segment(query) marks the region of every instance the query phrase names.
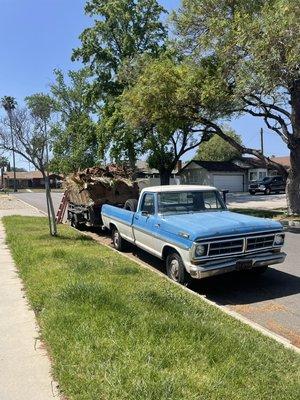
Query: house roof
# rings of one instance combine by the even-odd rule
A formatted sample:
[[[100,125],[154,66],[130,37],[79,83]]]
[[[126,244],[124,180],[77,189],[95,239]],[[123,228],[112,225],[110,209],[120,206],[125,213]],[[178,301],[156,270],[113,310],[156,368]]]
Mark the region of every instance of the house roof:
[[[275,162],[284,166],[285,167],[290,167],[291,165],[290,161],[290,157],[288,156],[283,156],[281,157],[271,157],[271,160]]]
[[[237,165],[231,162],[213,161],[208,161],[192,160],[184,166],[179,172],[180,173],[185,169],[192,163],[194,163],[208,171],[217,172],[243,172],[244,168],[240,167]]]
[[[16,172],[16,179],[21,180],[42,179],[43,177],[41,172],[39,171],[28,171],[24,172]],[[4,178],[12,179],[14,178],[14,172],[12,171],[8,171],[10,172],[6,172],[3,174]],[[59,177],[59,175],[57,174],[50,173],[50,176],[54,176]]]
[[[150,168],[147,162],[142,160],[138,160],[136,163],[136,167],[138,171],[147,174],[159,174],[159,171],[156,169],[154,169]],[[176,174],[178,172],[177,167],[172,171],[172,174]]]
[[[233,162],[241,163],[241,167],[250,168],[266,168],[266,162],[256,157],[242,157],[238,159],[233,160],[235,161]]]

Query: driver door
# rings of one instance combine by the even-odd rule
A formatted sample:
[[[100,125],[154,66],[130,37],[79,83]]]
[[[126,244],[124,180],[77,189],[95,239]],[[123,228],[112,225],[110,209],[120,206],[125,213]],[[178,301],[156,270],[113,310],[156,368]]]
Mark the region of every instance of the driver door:
[[[133,228],[135,240],[135,244],[140,247],[152,253],[153,254],[157,254],[156,247],[156,237],[155,232],[157,228],[156,223],[157,215],[156,217],[155,197],[154,193],[145,193],[143,196],[140,209],[134,214]]]

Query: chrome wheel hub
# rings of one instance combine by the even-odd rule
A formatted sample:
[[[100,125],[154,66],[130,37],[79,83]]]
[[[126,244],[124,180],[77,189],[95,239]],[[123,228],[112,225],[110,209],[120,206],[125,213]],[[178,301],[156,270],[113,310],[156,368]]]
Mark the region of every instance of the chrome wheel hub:
[[[178,260],[174,259],[173,259],[170,264],[170,275],[173,280],[178,281],[179,277],[179,264]]]
[[[117,248],[119,244],[119,234],[116,230],[116,232],[114,232],[113,239],[114,244]]]

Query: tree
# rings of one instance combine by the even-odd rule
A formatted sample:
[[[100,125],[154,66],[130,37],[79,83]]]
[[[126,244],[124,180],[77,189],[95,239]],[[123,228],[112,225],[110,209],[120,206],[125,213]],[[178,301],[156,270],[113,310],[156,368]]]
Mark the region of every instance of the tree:
[[[212,136],[211,121],[215,121],[225,116],[215,112],[211,113],[203,106],[205,102],[204,93],[204,83],[208,78],[206,68],[195,68],[194,64],[182,63],[168,57],[162,57],[148,64],[134,85],[122,94],[120,102],[120,111],[124,119],[133,129],[137,128],[143,132],[142,146],[144,151],[148,153],[149,166],[159,169],[161,184],[169,184],[170,176],[178,161],[185,153],[197,147]]]
[[[126,158],[134,169],[139,149],[136,143],[136,136],[140,137],[140,132],[131,130],[121,118],[120,113],[116,119],[115,111],[118,106],[118,96],[122,94],[123,90],[128,87],[137,67],[139,55],[157,57],[163,49],[167,33],[160,16],[166,11],[156,0],[91,0],[86,3],[85,13],[94,19],[93,26],[84,30],[80,37],[81,47],[73,51],[73,60],[80,60],[89,67],[94,77],[88,96],[91,103],[96,103],[101,99],[100,121],[99,125],[101,150],[103,154],[107,149],[111,150],[111,154],[115,159]]]
[[[234,147],[229,143],[219,136],[215,135],[205,143],[202,144],[199,148],[195,158],[200,160],[211,161],[230,161],[233,159],[241,156],[241,152],[240,152]],[[225,134],[229,136],[233,139],[238,143],[242,144],[241,137],[231,129],[227,127],[227,129],[223,128]]]
[[[30,108],[16,108],[14,111],[13,117],[10,121],[6,119],[2,120],[0,126],[0,149],[7,151],[12,151],[12,148],[18,154],[32,164],[42,173],[46,184],[46,191],[48,192],[47,183],[47,176],[46,172],[47,164],[46,150],[47,146],[47,137],[44,129],[44,125],[41,121],[40,116]],[[48,213],[50,225],[50,232],[52,235],[56,235],[55,215],[49,193],[47,193],[47,202],[50,208]],[[13,138],[13,142],[11,139],[11,134]]]
[[[32,95],[25,98],[26,103],[29,110],[34,120],[34,125],[33,130],[37,133],[37,137],[44,142],[45,158],[41,161],[45,164],[40,169],[43,175],[45,183],[46,195],[48,214],[50,232],[53,236],[57,234],[56,221],[56,217],[51,196],[50,184],[49,175],[49,154],[48,131],[51,115],[53,113],[54,105],[53,101],[49,95],[41,93],[37,93]]]
[[[66,82],[62,71],[58,70],[54,71],[56,80],[51,86],[51,91],[53,96],[54,108],[58,115],[59,120],[56,124],[52,126],[51,134],[53,157],[51,164],[52,170],[62,173],[69,173],[74,171],[92,166],[96,163],[98,155],[98,143],[101,138],[98,138],[98,128],[94,116],[95,112],[95,108],[87,99],[87,95],[91,87],[89,80],[91,76],[88,68],[77,71],[68,71],[69,85]]]
[[[215,57],[219,65],[218,69],[227,83],[227,92],[231,98],[229,103],[233,112],[248,113],[254,116],[263,118],[268,128],[279,135],[290,151],[291,165],[287,182],[287,188],[288,208],[290,213],[300,214],[300,58],[300,32],[299,28],[300,14],[300,5],[298,0],[253,0],[247,1],[209,0],[185,0],[179,14],[174,17],[180,37],[180,45],[184,53],[190,55],[195,61],[200,60],[208,55]],[[233,144],[237,148],[241,148],[238,144],[218,132],[223,138]],[[250,150],[242,148],[243,153]]]
[[[124,62],[133,61],[136,56],[144,53],[155,54],[159,53],[161,46],[165,39],[166,35],[166,31],[164,26],[160,19],[161,14],[166,11],[161,7],[156,0],[90,0],[86,2],[85,13],[94,19],[94,25],[84,30],[80,37],[82,44],[80,48],[74,50],[73,55],[73,59],[79,59],[85,64],[89,65],[96,78],[94,89],[100,99],[108,95],[115,96],[121,93],[124,87],[124,83],[118,79],[118,74]]]
[[[16,171],[15,162],[15,155],[14,136],[12,130],[12,126],[13,110],[17,107],[17,103],[14,97],[8,96],[4,96],[1,101],[3,107],[7,113],[10,128],[11,140],[11,145],[13,157],[13,161],[14,181],[14,192],[17,192]]]

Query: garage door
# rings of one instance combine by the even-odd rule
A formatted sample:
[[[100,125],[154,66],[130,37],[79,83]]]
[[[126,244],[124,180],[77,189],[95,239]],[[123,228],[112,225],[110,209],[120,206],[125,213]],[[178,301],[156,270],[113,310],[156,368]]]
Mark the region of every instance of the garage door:
[[[234,174],[230,175],[214,175],[214,186],[218,188],[220,190],[228,190],[231,192],[241,192],[244,190],[243,187],[243,175],[237,174]]]

